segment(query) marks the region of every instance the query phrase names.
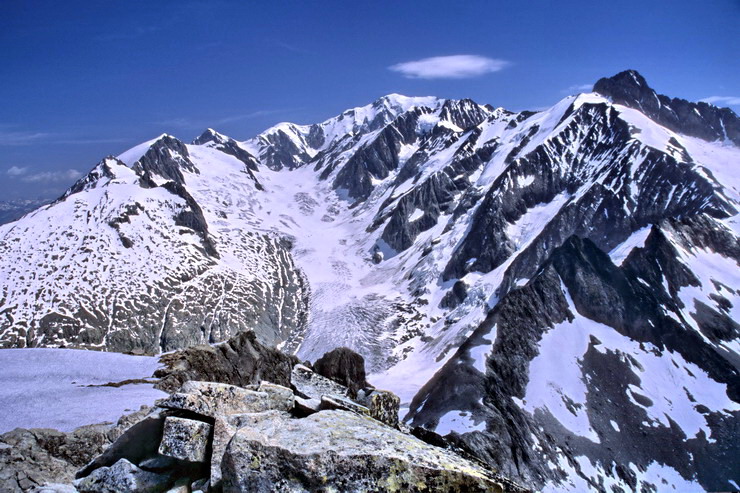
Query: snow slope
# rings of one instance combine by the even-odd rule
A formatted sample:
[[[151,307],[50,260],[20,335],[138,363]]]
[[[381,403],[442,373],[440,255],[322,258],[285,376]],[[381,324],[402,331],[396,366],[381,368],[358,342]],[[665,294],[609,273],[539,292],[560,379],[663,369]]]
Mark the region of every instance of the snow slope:
[[[114,387],[100,385],[134,379],[149,379],[159,365],[156,357],[135,356],[95,351],[39,348],[35,349],[7,349],[0,352],[0,432],[4,433],[17,427],[26,428],[51,428],[63,431],[71,431],[82,425],[116,421],[121,415],[138,410],[143,405],[152,406],[155,400],[166,396],[164,392],[154,389],[151,383],[135,383]]]

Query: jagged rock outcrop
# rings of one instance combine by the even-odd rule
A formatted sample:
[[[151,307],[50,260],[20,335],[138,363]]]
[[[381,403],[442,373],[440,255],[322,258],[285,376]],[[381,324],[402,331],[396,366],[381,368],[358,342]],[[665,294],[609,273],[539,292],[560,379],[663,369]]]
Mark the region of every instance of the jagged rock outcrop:
[[[289,387],[294,366],[298,363],[297,359],[260,343],[254,333],[244,332],[221,344],[213,346],[195,346],[161,356],[164,367],[155,372],[155,377],[160,379],[156,387],[171,393],[189,380],[198,380],[225,383],[244,387],[264,380]]]
[[[330,351],[317,360],[313,366],[315,372],[340,384],[348,388],[351,397],[355,397],[360,389],[368,386],[366,378],[364,357],[346,347],[340,347]]]
[[[125,459],[119,459],[114,465],[97,469],[80,481],[74,484],[80,493],[109,493],[132,492],[160,493],[168,489],[170,477],[152,472],[143,470]]]
[[[185,179],[182,171],[198,174],[199,170],[191,160],[187,146],[177,139],[168,135],[162,135],[137,161],[133,167],[134,171],[146,176],[151,180],[151,176],[155,175],[166,180],[170,180],[179,185],[185,185]]]
[[[400,398],[391,392],[372,388],[367,388],[359,391],[357,396],[356,401],[366,407],[369,411],[369,416],[392,427],[398,427],[399,421],[399,416]]]
[[[293,367],[290,381],[292,386],[298,393],[306,398],[315,399],[320,399],[322,395],[326,394],[331,395],[345,396],[349,394],[349,389],[319,374],[302,364],[298,364]]]

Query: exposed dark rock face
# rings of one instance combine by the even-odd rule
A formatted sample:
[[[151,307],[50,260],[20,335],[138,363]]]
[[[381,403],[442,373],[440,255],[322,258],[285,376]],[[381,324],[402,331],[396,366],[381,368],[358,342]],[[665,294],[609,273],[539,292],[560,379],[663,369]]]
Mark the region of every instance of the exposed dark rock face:
[[[398,167],[400,146],[410,140],[415,139],[415,133],[416,121],[423,111],[419,110],[414,112],[404,114],[391,125],[387,126],[377,137],[354,153],[338,173],[333,183],[334,189],[344,189],[351,198],[357,201],[365,200],[370,194],[374,188],[373,181],[385,179]],[[328,168],[324,171],[324,175],[332,169]]]
[[[185,179],[182,172],[198,173],[199,171],[195,165],[189,158],[189,152],[184,144],[177,139],[168,135],[164,135],[152,145],[142,157],[134,164],[133,169],[142,174],[146,172],[153,175],[157,175],[168,180],[171,180],[181,185],[184,184]]]
[[[633,70],[628,70],[608,78],[602,78],[595,84],[593,90],[610,98],[615,102],[638,110],[653,120],[679,133],[709,140],[729,140],[740,146],[740,119],[730,108],[719,108],[703,102],[694,103],[678,98],[671,98],[656,93],[639,73]]]
[[[623,241],[635,230],[668,217],[680,217],[705,212],[717,217],[726,217],[734,213],[735,207],[715,191],[713,184],[694,169],[693,165],[634,142],[626,123],[620,122],[614,109],[601,104],[594,105],[584,104],[572,113],[573,119],[557,138],[547,141],[511,163],[492,185],[474,215],[470,231],[453,253],[444,273],[445,279],[460,278],[470,271],[488,272],[503,264],[520,246],[507,234],[510,224],[518,222],[525,212],[538,205],[562,201],[562,207],[510,267],[501,290],[505,294],[517,278],[529,278],[554,249],[573,234],[588,238],[607,251]],[[565,148],[577,144],[579,155],[566,158]],[[533,182],[525,187],[513,186],[525,177]],[[633,174],[630,170],[634,162],[641,162],[639,171]],[[607,162],[605,166],[594,169],[593,162]],[[682,190],[677,194],[672,192],[674,188]]]
[[[253,332],[244,332],[221,344],[214,346],[195,346],[162,356],[161,361],[166,367],[157,371],[154,375],[161,380],[155,387],[171,393],[188,380],[197,380],[226,383],[243,387],[263,380],[290,387],[292,367],[299,362],[294,356],[289,356],[273,348],[267,347],[260,343]]]
[[[295,125],[288,124],[285,128],[277,128],[272,132],[260,136],[260,143],[264,151],[260,156],[261,162],[271,169],[278,170],[285,168],[291,169],[311,160],[311,156],[307,151],[309,145],[303,132]],[[302,145],[297,145],[295,139],[297,139]]]
[[[341,347],[328,352],[314,363],[314,370],[319,374],[335,381],[349,388],[351,396],[355,396],[358,390],[368,386],[366,378],[364,357],[346,347]]]
[[[738,472],[731,457],[738,449],[730,440],[739,412],[717,412],[702,408],[713,434],[710,441],[702,432],[691,438],[675,423],[667,425],[650,422],[644,411],[657,404],[637,391],[644,382],[634,376],[635,368],[646,368],[634,358],[676,354],[705,370],[713,380],[727,385],[727,395],[737,403],[740,367],[732,356],[710,345],[675,312],[679,288],[698,282],[678,259],[676,247],[666,239],[666,231],[694,248],[707,248],[730,256],[737,253],[737,239],[705,215],[681,221],[671,220],[652,231],[643,248],[636,249],[620,268],[591,241],[573,237],[560,246],[524,287],[509,292],[440,372],[416,395],[408,421],[434,429],[440,417],[453,410],[463,410],[485,423],[485,431],[457,435],[475,454],[503,472],[539,489],[545,481],[557,481],[561,472],[547,463],[555,464],[558,453],[569,457],[586,455],[606,470],[615,468],[620,479],[630,485],[629,462],[646,468],[654,459],[675,469],[685,478],[697,477],[702,487],[711,490],[726,488],[725,479]],[[528,398],[531,363],[545,348],[539,346],[545,333],[564,324],[593,324],[615,331],[645,349],[631,355],[626,350],[604,345],[592,332],[580,365],[587,391],[585,403],[570,402],[574,416],[584,412],[598,437],[596,443],[565,428],[546,410],[526,411],[515,400]],[[700,330],[711,335],[729,330],[726,320],[717,310],[707,307],[697,310],[697,318],[708,325]],[[471,350],[484,344],[493,347],[482,368],[473,359]],[[655,291],[653,277],[665,278],[668,292]],[[655,456],[656,447],[673,452]],[[619,431],[608,419],[620,419]]]
[[[219,255],[208,232],[208,226],[200,206],[182,185],[173,181],[169,181],[162,186],[171,193],[184,199],[187,205],[187,209],[183,209],[175,218],[175,224],[189,228],[198,233],[202,241],[206,254],[219,259]]]
[[[68,196],[85,190],[91,187],[93,187],[102,180],[108,180],[116,177],[108,161],[112,161],[120,165],[126,165],[112,156],[108,156],[97,165],[87,174],[74,183],[63,195],[59,200],[61,200]]]

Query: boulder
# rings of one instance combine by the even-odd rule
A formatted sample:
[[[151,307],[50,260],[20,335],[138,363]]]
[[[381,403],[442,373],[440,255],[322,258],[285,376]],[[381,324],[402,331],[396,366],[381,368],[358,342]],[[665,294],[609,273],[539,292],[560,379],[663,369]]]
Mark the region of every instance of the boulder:
[[[280,389],[276,387],[264,386],[265,391],[258,391],[246,389],[232,385],[212,382],[190,381],[182,385],[180,389],[163,400],[157,401],[157,405],[163,408],[193,412],[203,416],[212,417],[265,411],[276,407],[286,410],[291,409],[293,405],[291,390],[284,387]]]
[[[321,400],[312,398],[306,399],[296,396],[295,399],[295,406],[294,411],[299,415],[306,416],[318,412],[321,408]]]
[[[257,384],[262,380],[289,387],[292,367],[299,362],[296,357],[285,354],[274,348],[268,347],[258,342],[254,332],[243,332],[225,342],[214,346],[206,345],[195,346],[163,355],[159,360],[165,367],[156,371],[154,376],[161,379],[156,387],[167,392],[174,392],[185,382],[191,380],[225,383],[245,387],[251,384]]]
[[[54,430],[38,429],[34,430],[16,429],[0,436],[0,492],[22,493],[47,482],[70,482],[74,478],[75,466],[56,456],[44,446],[47,435],[51,435],[55,440],[66,435]]]
[[[112,466],[98,468],[85,478],[75,481],[75,485],[80,493],[112,493],[143,492],[154,493],[166,491],[172,480],[167,476],[145,471],[125,459],[121,459]]]
[[[230,441],[239,428],[248,426],[267,417],[274,423],[278,423],[286,420],[291,419],[291,415],[284,411],[270,410],[259,413],[249,413],[238,415],[233,415],[226,417],[217,417],[215,421],[213,439],[210,469],[210,484],[217,487],[220,485],[222,477],[221,466],[224,454]]]
[[[359,390],[356,401],[369,409],[369,415],[375,419],[393,427],[397,427],[399,422],[400,398],[393,393],[389,391],[374,389]]]
[[[364,358],[359,354],[348,348],[344,347],[339,347],[325,354],[314,363],[314,369],[317,373],[338,383],[348,388],[350,397],[354,397],[359,390],[369,385],[366,380],[365,365]]]
[[[349,392],[348,388],[318,374],[302,364],[298,364],[293,367],[291,378],[291,382],[298,392],[307,398],[320,400],[322,395],[326,395],[347,396]]]
[[[277,413],[264,413],[238,430],[230,442],[222,462],[223,492],[319,491],[351,491],[356,492],[389,491],[503,492],[504,486],[481,467],[450,452],[427,444],[409,435],[405,435],[370,418],[344,411],[323,411],[302,419],[287,419]]]
[[[204,493],[208,491],[210,484],[209,480],[205,479],[201,479],[193,482],[190,486],[192,493]]]
[[[320,410],[340,410],[352,412],[361,415],[366,416],[370,416],[370,410],[366,407],[359,404],[349,399],[337,396],[323,395],[321,401]]]
[[[206,454],[213,426],[205,422],[171,416],[165,419],[163,434],[158,451],[162,455],[190,462],[202,462],[207,459]]]
[[[268,403],[269,409],[288,411],[294,408],[295,400],[294,392],[290,388],[264,381],[262,381],[256,391],[266,393],[268,397]]]
[[[229,442],[238,429],[235,425],[231,424],[230,420],[223,416],[215,417],[212,444],[212,451],[210,465],[210,478],[211,484],[216,485],[220,484],[221,478],[221,461]]]

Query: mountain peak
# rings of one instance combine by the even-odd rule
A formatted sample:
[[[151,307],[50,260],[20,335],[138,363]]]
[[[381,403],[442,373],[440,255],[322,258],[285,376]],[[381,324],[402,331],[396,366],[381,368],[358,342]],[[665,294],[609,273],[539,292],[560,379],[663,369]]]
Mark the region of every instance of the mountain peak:
[[[610,98],[616,103],[631,106],[630,102],[637,102],[638,107],[642,99],[655,97],[655,91],[651,89],[646,80],[640,73],[635,70],[626,70],[611,77],[598,79],[592,90]]]
[[[231,140],[230,138],[218,132],[211,128],[207,128],[207,129],[194,139],[192,143],[195,145],[202,145],[206,144],[210,142],[221,143],[227,142]]]
[[[592,90],[606,97],[614,103],[638,110],[649,118],[663,126],[678,133],[700,138],[709,141],[730,141],[740,146],[740,120],[731,110],[712,107],[703,103],[696,103],[678,98],[672,98],[656,93],[647,83],[644,77],[635,70],[626,70],[611,77],[599,79]]]
[[[394,109],[399,110],[402,112],[407,111],[413,107],[422,106],[426,106],[434,108],[438,107],[445,100],[432,96],[407,96],[396,93],[392,93],[381,97],[371,104],[374,107],[378,107],[389,106]]]

